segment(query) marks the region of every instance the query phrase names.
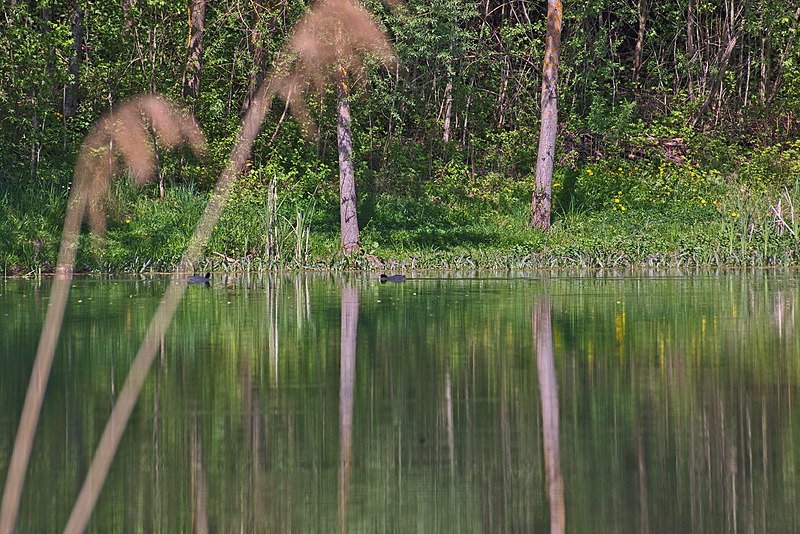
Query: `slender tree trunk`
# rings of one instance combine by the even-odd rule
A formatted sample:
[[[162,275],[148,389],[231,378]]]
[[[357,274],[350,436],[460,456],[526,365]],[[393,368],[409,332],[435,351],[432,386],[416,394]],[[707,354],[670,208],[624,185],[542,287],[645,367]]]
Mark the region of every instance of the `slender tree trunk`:
[[[738,39],[741,36],[744,20],[740,19],[739,25],[737,29],[730,32],[727,44],[725,48],[718,56],[716,62],[718,73],[716,79],[712,84],[707,96],[694,118],[690,121],[690,125],[694,127],[698,124],[711,106],[711,104],[718,95],[721,90],[725,78],[725,74]]]
[[[191,100],[193,104],[198,97],[200,92],[202,62],[202,58],[204,47],[204,29],[206,0],[192,0],[190,5],[189,22],[189,34],[187,59],[183,75],[182,95],[185,100]]]
[[[181,95],[189,110],[193,112],[200,94],[203,50],[204,52],[204,32],[206,0],[191,0],[189,7],[187,56],[183,74]],[[183,152],[179,158],[177,170],[173,178],[179,180],[183,174],[184,164],[184,157]],[[163,175],[160,175],[160,190],[161,198],[164,198]]]
[[[548,230],[550,226],[551,210],[552,180],[558,123],[557,104],[557,79],[562,21],[562,0],[548,0],[548,20],[545,55],[543,71],[541,110],[541,126],[535,180],[535,188],[532,196],[531,217],[531,226],[542,231]]]
[[[742,100],[744,109],[748,106],[750,93],[750,85],[752,65],[751,58],[751,51],[749,48],[747,51],[747,56],[744,60],[744,64],[746,69],[742,88],[744,92]]]
[[[31,136],[33,140],[31,141],[30,148],[30,176],[32,180],[37,176],[40,160],[42,144],[38,141],[40,130],[39,115],[37,110],[34,108],[31,118],[31,123],[32,129],[35,135]],[[36,101],[35,96],[32,100]]]
[[[63,115],[65,119],[74,116],[77,110],[80,84],[80,67],[83,60],[83,20],[84,14],[83,10],[76,8],[73,12],[71,18],[71,29],[73,40],[73,46],[72,55],[68,61],[68,69],[70,79],[64,90]]]
[[[339,160],[340,192],[340,219],[342,248],[347,255],[360,249],[359,231],[357,217],[355,178],[352,150],[351,120],[349,98],[349,87],[346,70],[341,65],[339,69],[337,87],[338,91],[337,108],[338,120],[337,133]]]
[[[694,34],[696,22],[695,17],[694,4],[695,0],[688,0],[687,7],[686,41],[686,52],[687,62],[689,66],[688,73],[688,97],[690,101],[694,101],[694,85],[691,65],[694,62],[695,48]]]
[[[761,34],[759,51],[760,53],[760,62],[759,96],[760,102],[765,104],[766,98],[767,79],[768,73],[767,69],[768,63],[768,43],[770,39],[770,31],[768,27],[764,27],[763,15],[763,11],[762,9],[761,17],[762,29]]]
[[[498,94],[496,107],[498,111],[498,117],[496,125],[496,129],[500,129],[504,126],[505,120],[505,116],[507,105],[507,97],[508,85],[510,74],[510,69],[508,56],[505,56],[503,65],[501,68],[501,80]]]
[[[452,102],[452,87],[453,89],[452,75],[448,75],[448,80],[445,89],[444,117],[443,136],[443,141],[446,142],[450,141],[451,137]]]
[[[252,27],[250,38],[252,49],[253,64],[248,87],[243,103],[242,111],[246,114],[255,99],[258,90],[265,78],[266,70],[267,53],[264,46],[265,37],[262,34],[262,29],[261,12],[264,8],[261,1],[257,0],[253,2],[252,21]]]
[[[639,0],[637,6],[638,29],[637,34],[637,39],[635,45],[633,63],[633,70],[632,79],[633,83],[637,83],[640,77],[643,58],[643,46],[645,37],[647,14],[648,9],[647,0]]]
[[[798,23],[800,20],[800,7],[795,12],[792,26],[790,30],[789,37],[783,50],[780,55],[777,66],[777,71],[775,75],[771,91],[767,100],[767,107],[770,107],[781,85],[783,71],[788,54],[792,49],[797,30]]]
[[[462,137],[461,142],[462,146],[467,147],[469,135],[469,116],[472,96],[471,91],[474,86],[474,80],[470,78],[469,86],[470,90],[468,90],[466,98],[464,113],[464,118],[462,130]]]

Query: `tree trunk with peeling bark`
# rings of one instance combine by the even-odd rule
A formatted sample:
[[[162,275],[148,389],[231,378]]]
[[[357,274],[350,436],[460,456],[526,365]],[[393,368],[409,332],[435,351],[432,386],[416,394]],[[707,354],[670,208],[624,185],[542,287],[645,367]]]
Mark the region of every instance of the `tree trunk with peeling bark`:
[[[550,226],[551,211],[552,181],[558,124],[557,103],[557,79],[562,22],[562,0],[548,0],[548,20],[545,55],[543,70],[541,109],[541,125],[535,179],[535,188],[532,196],[531,215],[531,226],[542,231],[548,230]]]
[[[338,119],[337,134],[339,161],[340,191],[340,220],[342,249],[347,255],[360,249],[360,242],[357,215],[355,177],[352,150],[351,120],[349,99],[350,93],[346,70],[339,66],[337,110]]]

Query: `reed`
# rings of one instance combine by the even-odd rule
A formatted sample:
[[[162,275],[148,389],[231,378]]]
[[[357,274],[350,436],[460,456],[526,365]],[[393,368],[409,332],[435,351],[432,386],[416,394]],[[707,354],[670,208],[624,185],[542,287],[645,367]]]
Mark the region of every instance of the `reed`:
[[[309,131],[312,125],[302,97],[310,90],[321,92],[326,84],[343,70],[362,70],[364,53],[374,53],[387,62],[393,60],[394,53],[386,37],[364,8],[349,0],[321,0],[312,6],[298,24],[277,67],[259,88],[245,116],[227,165],[186,247],[173,279],[150,325],[106,426],[64,532],[84,532],[127,423],[156,353],[159,339],[164,335],[186,287],[181,278],[197,265],[231,193],[234,182],[241,174],[272,98],[279,94],[294,105],[294,111]],[[65,220],[52,295],[13,452],[0,512],[0,534],[10,533],[14,530],[25,473],[67,300],[79,242],[79,232],[85,216],[98,239],[105,235],[107,193],[122,160],[135,181],[141,184],[153,175],[155,154],[151,147],[151,131],[168,149],[187,141],[198,154],[205,151],[205,139],[193,118],[180,112],[157,96],[149,95],[134,99],[101,118],[83,144],[77,164]],[[294,226],[296,259],[307,255],[309,230],[299,211]]]

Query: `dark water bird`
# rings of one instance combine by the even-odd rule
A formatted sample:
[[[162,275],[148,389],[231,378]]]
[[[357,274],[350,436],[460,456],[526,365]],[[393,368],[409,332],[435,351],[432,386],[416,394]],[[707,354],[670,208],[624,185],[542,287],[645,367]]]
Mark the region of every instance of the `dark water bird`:
[[[206,273],[206,276],[192,276],[187,279],[189,284],[206,284],[210,283],[210,279],[211,273]]]
[[[406,276],[402,275],[394,275],[388,276],[385,274],[380,274],[380,282],[383,283],[389,282],[398,283],[406,281]]]

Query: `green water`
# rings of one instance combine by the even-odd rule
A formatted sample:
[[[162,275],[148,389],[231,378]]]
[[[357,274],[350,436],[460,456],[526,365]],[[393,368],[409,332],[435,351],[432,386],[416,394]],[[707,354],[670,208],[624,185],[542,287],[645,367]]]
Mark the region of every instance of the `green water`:
[[[547,498],[541,383],[537,365],[537,341],[552,339],[558,410],[557,422],[567,532],[800,532],[800,342],[794,314],[800,313],[797,272],[756,272],[682,275],[541,273],[522,277],[425,279],[383,285],[368,277],[286,276],[228,280],[217,275],[210,287],[190,286],[166,336],[114,462],[89,526],[93,532],[186,532],[207,524],[211,532],[549,532],[552,508]],[[127,370],[168,282],[159,278],[74,280],[24,490],[18,524],[20,532],[55,532],[64,526]],[[0,472],[4,481],[50,288],[49,281],[4,280],[0,282]]]

